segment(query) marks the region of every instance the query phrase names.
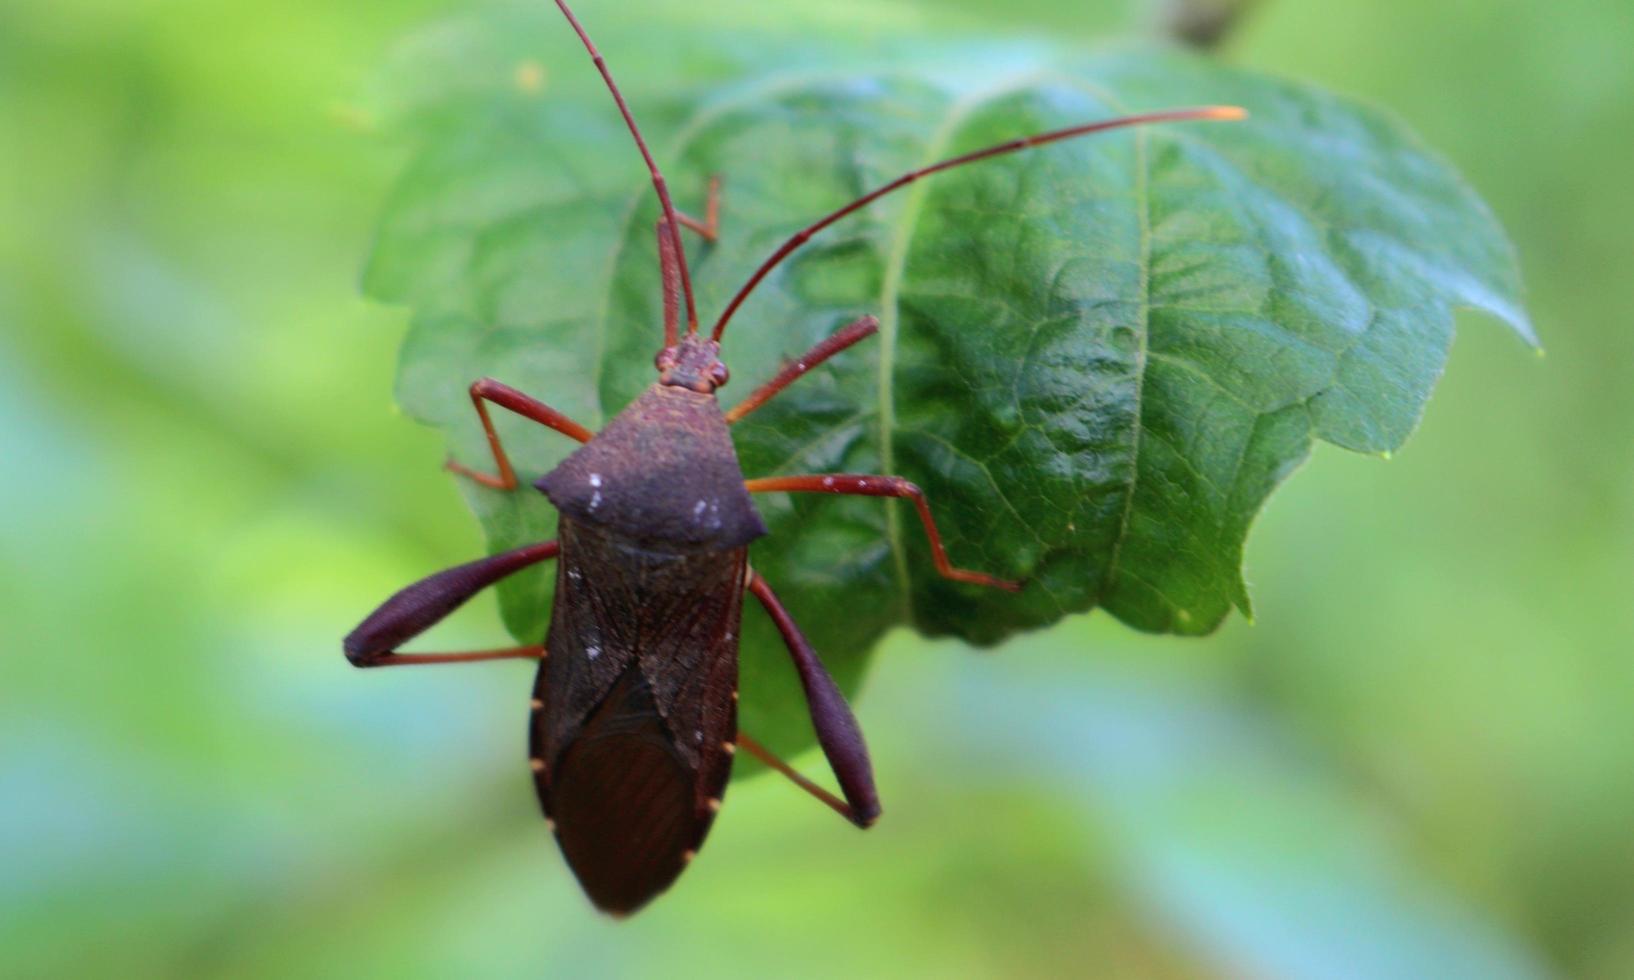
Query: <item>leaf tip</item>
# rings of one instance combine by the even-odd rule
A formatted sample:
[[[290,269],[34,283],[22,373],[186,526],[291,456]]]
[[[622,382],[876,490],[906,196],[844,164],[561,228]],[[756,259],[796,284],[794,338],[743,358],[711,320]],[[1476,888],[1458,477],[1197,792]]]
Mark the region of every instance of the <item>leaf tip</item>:
[[[1256,621],[1251,598],[1246,580],[1239,572],[1235,595],[1232,602],[1249,625],[1254,625]]]
[[[1526,311],[1512,295],[1503,295],[1483,286],[1477,286],[1465,299],[1463,306],[1484,312],[1495,317],[1511,328],[1529,347],[1541,352],[1542,344]]]
[[[1506,317],[1505,318],[1525,343],[1540,355],[1544,353],[1543,346],[1529,318],[1522,312],[1517,314],[1514,318]]]

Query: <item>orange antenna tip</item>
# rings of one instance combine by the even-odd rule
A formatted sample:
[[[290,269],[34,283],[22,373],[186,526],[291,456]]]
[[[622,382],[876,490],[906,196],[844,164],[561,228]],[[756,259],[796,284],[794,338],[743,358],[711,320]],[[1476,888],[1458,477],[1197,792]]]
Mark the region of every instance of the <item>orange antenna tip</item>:
[[[1249,117],[1249,112],[1244,108],[1237,106],[1214,106],[1205,111],[1204,117],[1209,119],[1225,121],[1236,121],[1245,119]]]

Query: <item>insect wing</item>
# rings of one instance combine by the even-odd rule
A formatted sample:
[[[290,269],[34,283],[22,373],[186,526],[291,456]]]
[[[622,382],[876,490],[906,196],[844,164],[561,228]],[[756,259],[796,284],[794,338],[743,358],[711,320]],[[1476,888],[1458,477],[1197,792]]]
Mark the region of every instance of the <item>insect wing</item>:
[[[707,829],[709,813],[700,814],[695,802],[696,773],[677,750],[638,666],[631,665],[562,754],[548,782],[541,777],[541,795],[547,802],[564,856],[590,898],[601,910],[627,915],[668,887],[680,874]]]
[[[736,722],[737,635],[747,550],[656,552],[564,515],[559,527],[563,544],[547,661],[541,664],[530,737],[537,790],[566,858],[588,895],[602,910],[628,914],[669,886],[703,844],[730,773]]]

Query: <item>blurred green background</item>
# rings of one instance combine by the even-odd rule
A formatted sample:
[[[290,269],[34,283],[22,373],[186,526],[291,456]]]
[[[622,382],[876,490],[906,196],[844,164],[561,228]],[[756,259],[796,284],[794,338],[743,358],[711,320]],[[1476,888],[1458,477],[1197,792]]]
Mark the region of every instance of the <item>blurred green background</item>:
[[[1390,106],[1466,173],[1516,237],[1547,358],[1537,359],[1498,326],[1465,317],[1447,375],[1415,439],[1390,463],[1325,448],[1270,504],[1247,550],[1258,616],[1200,642],[1137,635],[1097,614],[983,654],[894,635],[857,709],[873,745],[888,818],[864,835],[772,778],[738,784],[704,855],[672,893],[625,925],[595,916],[562,865],[519,769],[527,666],[357,674],[339,657],[338,638],[396,586],[482,550],[476,528],[439,464],[440,438],[395,414],[389,392],[405,313],[364,303],[355,284],[373,218],[407,149],[371,132],[355,101],[396,42],[469,3],[423,0],[381,4],[75,0],[0,6],[0,907],[0,975],[714,975],[1266,977],[1634,976],[1634,295],[1627,263],[1634,250],[1634,8],[1624,0],[1265,0],[1222,56]],[[866,15],[911,30],[1096,36],[1152,30],[1157,10],[1130,0],[925,0]],[[439,647],[501,640],[487,599],[440,630]],[[584,19],[605,32],[679,4],[582,1]],[[745,29],[776,29],[775,5]]]

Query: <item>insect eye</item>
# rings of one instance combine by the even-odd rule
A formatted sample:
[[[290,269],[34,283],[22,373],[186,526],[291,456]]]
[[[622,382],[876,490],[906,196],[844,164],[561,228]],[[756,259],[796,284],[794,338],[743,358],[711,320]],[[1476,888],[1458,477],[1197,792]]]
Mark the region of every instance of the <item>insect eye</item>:
[[[728,383],[730,376],[729,370],[725,364],[717,361],[711,368],[711,380],[716,388],[720,388]]]

